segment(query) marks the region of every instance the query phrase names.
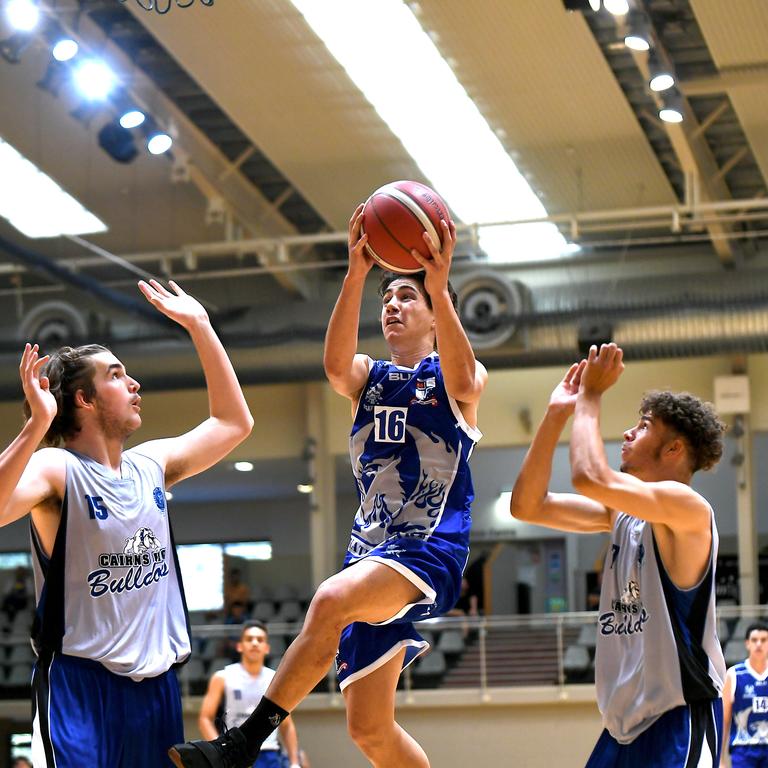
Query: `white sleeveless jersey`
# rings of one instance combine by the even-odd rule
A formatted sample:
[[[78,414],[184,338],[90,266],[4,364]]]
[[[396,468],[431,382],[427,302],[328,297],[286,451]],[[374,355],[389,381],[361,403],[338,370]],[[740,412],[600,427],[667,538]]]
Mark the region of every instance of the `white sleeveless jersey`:
[[[619,511],[611,535],[611,548],[607,554],[603,572],[595,665],[598,702],[605,727],[619,743],[629,743],[652,725],[664,713],[678,706],[717,699],[721,695],[725,674],[725,664],[716,632],[714,581],[718,539],[713,512],[711,518],[712,543],[707,571],[698,585],[688,590],[681,590],[672,583],[659,554],[651,524]]]
[[[228,728],[239,727],[254,710],[265,693],[275,674],[274,670],[263,666],[258,676],[252,676],[241,663],[234,663],[226,666],[222,672],[225,682],[225,721]],[[262,751],[279,750],[279,744],[276,729],[270,735],[262,746]]]
[[[154,460],[134,450],[123,453],[120,478],[87,456],[66,449],[66,490],[62,505],[60,526],[50,558],[45,556],[33,526],[32,541],[37,607],[32,639],[39,654],[59,653],[97,661],[111,672],[137,680],[165,673],[173,664],[185,660],[191,651],[187,614],[177,557],[167,512],[163,470]]]

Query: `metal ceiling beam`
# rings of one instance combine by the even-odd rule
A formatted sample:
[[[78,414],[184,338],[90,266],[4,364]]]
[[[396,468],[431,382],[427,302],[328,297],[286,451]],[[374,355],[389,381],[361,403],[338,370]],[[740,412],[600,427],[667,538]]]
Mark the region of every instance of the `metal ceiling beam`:
[[[725,93],[732,89],[750,86],[768,86],[768,64],[745,66],[734,66],[721,69],[719,75],[711,77],[684,80],[679,83],[679,89],[687,97],[704,96]]]
[[[237,162],[232,163],[178,107],[153,82],[103,31],[86,13],[79,15],[76,30],[68,24],[63,12],[46,0],[47,12],[57,19],[70,35],[84,43],[85,47],[106,54],[120,72],[130,73],[130,94],[136,101],[138,106],[147,110],[176,140],[174,152],[182,164],[188,159],[190,170],[188,177],[209,201],[224,200],[228,212],[253,236],[279,237],[296,234],[296,230],[240,171]],[[301,277],[281,274],[277,279],[286,290],[308,297],[311,293],[309,283]]]

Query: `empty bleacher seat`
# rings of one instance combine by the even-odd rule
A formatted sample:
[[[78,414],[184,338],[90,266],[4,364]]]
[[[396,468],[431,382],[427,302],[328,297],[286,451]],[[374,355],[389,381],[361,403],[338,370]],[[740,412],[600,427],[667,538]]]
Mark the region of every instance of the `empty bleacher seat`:
[[[294,586],[284,584],[276,586],[273,592],[273,597],[275,600],[280,602],[288,600],[298,600],[298,593]]]
[[[732,666],[742,661],[747,657],[747,653],[743,639],[738,639],[736,633],[734,631],[733,639],[727,642],[724,651],[725,662],[727,666]]]
[[[207,679],[206,671],[202,660],[198,658],[192,658],[184,665],[179,670],[179,678],[183,681],[195,682]]]
[[[577,644],[588,648],[594,648],[596,645],[596,627],[592,624],[582,625],[578,638]]]
[[[465,643],[462,630],[458,629],[446,629],[441,634],[437,643],[437,649],[447,655],[456,655],[462,653],[465,647]]]
[[[286,651],[288,643],[285,635],[281,634],[273,634],[269,636],[270,656],[282,656]]]
[[[436,676],[444,674],[446,670],[446,663],[444,655],[440,650],[433,650],[426,655],[421,657],[421,660],[415,668],[413,674],[419,677],[432,676]]]
[[[303,615],[301,604],[298,600],[292,599],[288,599],[281,603],[279,609],[273,619],[277,621],[292,622],[301,619]]]
[[[584,645],[571,645],[566,650],[563,663],[564,670],[567,675],[579,674],[584,672],[589,669],[590,663],[590,655],[587,649]]]
[[[255,605],[252,612],[253,618],[265,622],[274,619],[275,615],[275,607],[273,602],[269,600],[260,600]]]
[[[29,686],[31,682],[32,672],[32,665],[25,663],[16,663],[9,667],[9,671],[4,683],[7,687],[16,686]]]
[[[7,659],[7,663],[10,665],[18,663],[33,663],[35,659],[35,656],[32,648],[29,642],[24,642],[11,646]]]

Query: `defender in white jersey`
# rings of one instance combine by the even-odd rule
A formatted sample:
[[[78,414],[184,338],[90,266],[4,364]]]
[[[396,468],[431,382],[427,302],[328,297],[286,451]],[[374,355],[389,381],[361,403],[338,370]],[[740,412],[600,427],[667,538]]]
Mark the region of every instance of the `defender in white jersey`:
[[[624,433],[621,471],[612,471],[607,462],[599,426],[601,398],[623,372],[622,351],[614,343],[590,348],[588,359],[573,365],[551,396],[548,409],[528,452],[512,493],[511,513],[521,520],[574,532],[610,532],[611,543],[603,570],[595,667],[598,699],[605,729],[587,764],[588,768],[710,768],[717,765],[721,749],[722,690],[725,665],[715,630],[714,572],[718,540],[713,511],[707,501],[689,486],[694,472],[714,466],[721,456],[723,426],[710,405],[687,393],[652,392],[643,397],[638,424]],[[579,495],[548,492],[554,451],[570,415],[574,415],[570,449],[572,482]]]
[[[354,422],[349,447],[360,498],[344,569],[321,584],[309,608],[302,632],[289,648],[261,704],[241,727],[213,742],[178,745],[172,753],[179,768],[246,768],[266,737],[322,679],[338,650],[337,668],[346,703],[349,734],[369,761],[380,768],[427,768],[429,761],[421,746],[395,722],[395,692],[402,667],[428,646],[413,628],[412,621],[446,612],[456,603],[467,558],[472,488],[467,462],[477,438],[477,405],[487,380],[485,368],[476,360],[457,314],[448,277],[456,236],[453,222],[442,221],[442,253],[428,235],[424,236],[432,257],[426,259],[413,252],[425,272],[407,276],[387,275],[380,288],[382,297],[381,326],[392,360],[374,361],[357,351],[359,318],[365,280],[374,262],[365,254],[366,235],[360,236],[361,205],[349,222],[349,268],[327,330],[324,361],[326,373],[333,389],[351,401]]]
[[[768,768],[768,622],[758,620],[746,628],[745,645],[749,656],[744,661],[728,669],[723,692],[724,730],[722,743],[727,744],[732,768]],[[724,754],[720,768],[726,768],[726,759]]]
[[[216,726],[217,714],[222,706],[224,710],[222,720],[225,728],[239,727],[257,706],[274,676],[275,672],[263,664],[270,651],[267,627],[260,621],[248,621],[243,624],[240,638],[237,645],[240,661],[227,666],[213,675],[202,703],[198,722],[200,731],[204,738],[212,740],[220,735]],[[282,768],[280,745],[278,738],[278,730],[290,764],[290,768],[300,768],[297,736],[293,718],[289,717],[281,722],[279,728],[271,734],[264,743],[253,768]]]
[[[180,437],[154,440],[124,452],[124,442],[141,425],[139,384],[109,350],[98,345],[62,349],[41,358],[37,345],[26,344],[20,367],[27,420],[20,434],[0,456],[0,524],[5,525],[29,513],[37,600],[33,639],[38,658],[33,675],[33,759],[35,768],[136,768],[168,767],[167,744],[183,734],[180,695],[173,667],[189,658],[190,642],[185,603],[166,502],[166,488],[213,465],[247,437],[254,423],[230,362],[201,304],[171,281],[171,291],[154,281],[138,283],[149,303],[188,331],[201,360],[208,387],[210,416],[198,426]]]

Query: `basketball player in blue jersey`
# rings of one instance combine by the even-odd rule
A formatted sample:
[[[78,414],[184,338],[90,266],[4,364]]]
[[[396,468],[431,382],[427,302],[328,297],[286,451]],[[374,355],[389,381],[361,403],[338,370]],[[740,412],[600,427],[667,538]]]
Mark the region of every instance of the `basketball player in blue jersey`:
[[[357,351],[359,317],[365,280],[373,264],[364,249],[367,236],[360,236],[361,205],[349,223],[350,265],[327,330],[324,364],[332,388],[352,402],[353,422],[349,451],[360,498],[343,570],[321,584],[309,608],[302,632],[288,649],[265,696],[249,720],[213,742],[196,742],[175,747],[171,754],[181,768],[247,768],[266,737],[321,680],[335,656],[338,676],[345,699],[350,736],[376,768],[427,768],[429,761],[421,746],[395,722],[395,691],[401,670],[428,647],[411,622],[447,612],[457,601],[468,553],[472,485],[467,461],[480,434],[477,428],[477,406],[488,377],[484,367],[476,360],[453,303],[448,275],[456,237],[454,223],[442,221],[442,251],[425,235],[431,256],[428,260],[413,252],[425,271],[411,276],[386,275],[382,285],[381,326],[392,359],[375,361]]]
[[[215,464],[250,434],[253,421],[234,371],[202,305],[171,281],[169,291],[155,281],[138,285],[149,303],[188,331],[201,361],[208,388],[209,417],[192,430],[178,437],[150,441],[124,452],[124,441],[142,425],[140,385],[109,350],[98,345],[60,349],[49,357],[40,355],[37,345],[25,347],[20,366],[27,420],[20,434],[0,456],[0,524],[6,524],[30,514],[37,608],[32,637],[38,656],[33,675],[33,760],[35,768],[164,768],[170,765],[166,747],[184,734],[180,695],[173,666],[190,655],[190,638],[182,585],[166,504],[166,488]]]
[[[225,724],[237,726],[246,720],[263,696],[275,673],[263,663],[270,650],[267,627],[259,621],[248,621],[243,624],[237,650],[240,655],[240,661],[229,665],[215,673],[210,680],[207,691],[202,703],[198,722],[201,733],[207,739],[216,739],[219,734],[216,725],[216,715],[223,704]],[[273,732],[262,746],[253,768],[284,768],[277,732]],[[292,718],[286,718],[279,726],[280,741],[284,746],[290,763],[289,768],[300,768],[297,734]]]
[[[728,669],[723,692],[724,728],[723,743],[728,743],[732,768],[768,768],[768,623],[760,621],[752,624],[747,628],[745,642],[748,656],[745,661]],[[726,764],[724,757],[720,767],[725,768]]]
[[[687,393],[651,392],[641,402],[639,422],[624,433],[620,472],[608,466],[599,426],[602,394],[616,383],[623,369],[622,352],[614,343],[591,348],[587,359],[572,366],[553,394],[513,489],[511,513],[521,520],[575,532],[610,532],[611,542],[603,570],[595,667],[598,701],[605,728],[587,764],[588,768],[700,768],[719,765],[722,704],[720,697],[725,669],[715,623],[714,572],[718,541],[712,507],[690,485],[693,473],[713,467],[721,457],[723,426],[710,405]],[[574,418],[570,447],[572,482],[579,494],[561,494],[548,491],[555,448],[571,414]]]

